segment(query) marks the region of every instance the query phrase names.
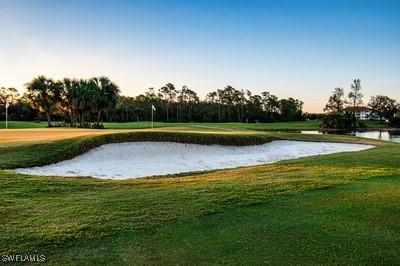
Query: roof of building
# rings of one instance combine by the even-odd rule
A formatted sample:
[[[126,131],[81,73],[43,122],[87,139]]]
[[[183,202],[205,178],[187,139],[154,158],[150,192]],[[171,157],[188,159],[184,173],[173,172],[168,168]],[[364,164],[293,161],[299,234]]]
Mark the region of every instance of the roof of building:
[[[361,106],[352,107],[354,106],[348,106],[343,110],[348,111],[371,111],[372,109],[371,107],[363,105],[359,105]]]

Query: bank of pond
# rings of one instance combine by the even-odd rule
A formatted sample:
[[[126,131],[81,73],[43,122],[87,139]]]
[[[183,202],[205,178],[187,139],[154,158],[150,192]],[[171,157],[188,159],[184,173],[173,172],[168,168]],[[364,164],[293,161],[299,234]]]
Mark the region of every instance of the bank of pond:
[[[379,130],[371,131],[329,131],[309,130],[304,130],[300,132],[303,134],[334,134],[347,135],[360,137],[373,139],[389,141],[400,143],[400,131]]]

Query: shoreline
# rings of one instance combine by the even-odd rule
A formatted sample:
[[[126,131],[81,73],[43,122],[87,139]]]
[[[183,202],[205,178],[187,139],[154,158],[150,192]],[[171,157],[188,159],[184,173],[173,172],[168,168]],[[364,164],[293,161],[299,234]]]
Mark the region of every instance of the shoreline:
[[[321,128],[317,129],[318,131],[325,132],[349,132],[358,131],[362,132],[373,131],[382,131],[395,132],[399,132],[400,134],[400,128],[390,128],[384,127],[386,128],[362,128],[348,129],[344,129],[326,128]],[[307,130],[302,130],[305,131]]]

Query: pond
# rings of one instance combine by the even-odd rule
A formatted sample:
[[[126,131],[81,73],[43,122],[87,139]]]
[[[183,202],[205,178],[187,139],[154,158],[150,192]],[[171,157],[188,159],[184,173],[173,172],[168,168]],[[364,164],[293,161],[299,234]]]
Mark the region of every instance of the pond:
[[[15,169],[16,172],[35,175],[56,176],[89,176],[104,179],[122,179],[173,174],[248,166],[272,163],[279,161],[317,155],[364,150],[374,146],[368,145],[320,142],[286,141],[273,141],[273,142],[260,145],[246,146],[233,146],[186,144],[167,142],[134,142],[103,145],[73,159],[46,166],[21,169]]]
[[[341,132],[323,132],[316,130],[309,130],[305,131],[301,131],[302,134],[337,134],[350,135],[360,137],[375,139],[390,141],[396,142],[400,143],[400,132],[380,131],[361,131]]]

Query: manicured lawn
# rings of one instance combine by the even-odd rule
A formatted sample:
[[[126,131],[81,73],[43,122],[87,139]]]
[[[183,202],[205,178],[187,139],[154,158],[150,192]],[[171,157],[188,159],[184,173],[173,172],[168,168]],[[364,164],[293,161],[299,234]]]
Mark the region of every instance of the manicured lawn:
[[[319,121],[299,121],[297,122],[284,122],[262,123],[191,123],[178,123],[154,122],[154,128],[172,127],[177,128],[182,128],[182,127],[194,129],[206,129],[231,130],[319,130]],[[142,121],[140,122],[122,122],[124,123],[110,122],[104,123],[105,129],[140,129],[151,128],[151,121]],[[42,128],[47,127],[47,122],[42,122],[12,121],[9,124],[9,128],[17,129],[18,128]],[[387,127],[387,123],[378,121],[361,121],[364,123],[370,128],[383,128]],[[5,121],[0,121],[0,129],[5,128]]]
[[[367,125],[367,127],[372,128],[378,128],[376,129],[382,128],[386,128],[388,127],[388,123],[384,121],[373,121],[365,120],[367,121],[362,121],[363,123]]]
[[[299,121],[297,122],[285,122],[263,123],[173,123],[155,122],[153,127],[182,127],[206,129],[209,128],[215,129],[238,130],[300,130],[313,130],[318,129],[318,121]],[[138,122],[116,123],[105,123],[105,128],[116,129],[139,128],[147,128],[151,126],[151,122],[147,121],[143,122]]]
[[[151,121],[142,121],[140,122],[121,122],[123,123],[115,122],[108,122],[104,123],[105,128],[108,129],[136,129],[151,128]],[[153,126],[156,128],[173,126],[176,124],[170,123],[158,122],[154,122]]]
[[[395,265],[399,263],[399,237],[400,226],[398,222],[400,208],[399,177],[388,177],[366,181],[362,181],[342,186],[302,193],[291,196],[276,196],[266,203],[251,207],[238,208],[210,216],[188,219],[183,222],[166,226],[154,232],[148,240],[151,247],[146,255],[154,262],[160,261],[172,264],[177,261],[190,264],[203,263],[253,265],[264,264],[285,265],[312,264]],[[128,236],[116,245],[123,246],[140,245],[140,240]],[[167,258],[164,254],[170,254]]]
[[[184,176],[114,181],[98,180],[90,178],[72,178],[28,176],[0,170],[0,254],[44,254],[49,264],[235,264],[300,264],[304,265],[331,264],[376,264],[395,265],[400,263],[400,170],[400,144],[334,135],[313,136],[290,133],[269,133],[262,137],[258,135],[238,135],[242,141],[248,141],[252,138],[263,138],[267,141],[278,138],[288,139],[324,140],[375,144],[375,148],[360,152],[342,153],[281,162],[276,164],[227,170]],[[92,136],[39,145],[0,148],[0,169],[12,163],[18,166],[47,163],[59,152],[82,149],[79,143],[90,144]],[[208,136],[206,141],[227,141],[236,135],[225,135]],[[189,140],[200,140],[196,135],[191,134]]]
[[[8,128],[12,129],[27,128],[43,128],[47,126],[47,123],[43,122],[38,122],[20,121],[9,121],[8,126]],[[0,121],[0,129],[4,129],[6,128],[6,124],[5,121]]]
[[[183,127],[195,129],[204,129],[208,128],[217,129],[229,129],[244,130],[248,129],[253,130],[282,130],[286,129],[293,130],[308,130],[318,129],[318,121],[301,121],[297,122],[286,122],[264,123],[176,123],[154,122],[154,128],[169,127]],[[138,129],[151,128],[151,121],[143,121],[141,122],[136,122],[114,123],[110,122],[104,123],[106,129]],[[10,121],[9,126],[10,129],[25,128],[42,128],[47,127],[47,123],[44,122]],[[5,121],[0,121],[0,129],[5,128]]]

